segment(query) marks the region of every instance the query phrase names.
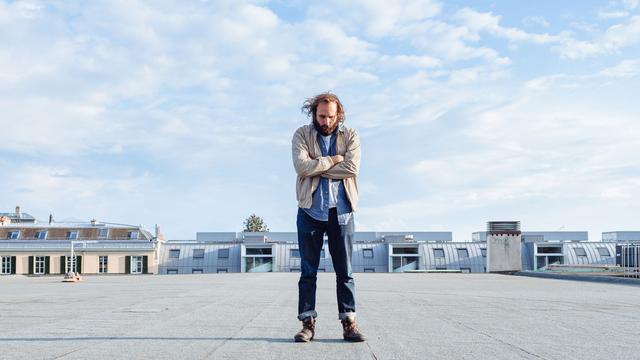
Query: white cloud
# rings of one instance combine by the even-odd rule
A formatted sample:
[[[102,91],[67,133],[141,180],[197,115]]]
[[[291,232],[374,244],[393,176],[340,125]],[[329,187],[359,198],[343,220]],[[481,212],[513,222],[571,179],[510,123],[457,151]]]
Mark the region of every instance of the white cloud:
[[[551,24],[542,16],[528,16],[523,19],[523,24],[526,26],[536,26],[549,27]]]
[[[322,19],[331,18],[333,23],[352,31],[363,29],[366,34],[373,37],[380,37],[393,35],[397,28],[439,15],[443,7],[439,1],[429,0],[418,0],[384,1],[358,0],[349,2],[337,1],[324,2],[320,5],[312,5],[308,11],[309,18]]]
[[[601,9],[598,12],[598,18],[603,19],[614,19],[623,18],[628,16],[631,14],[627,11],[613,10],[609,10]]]
[[[612,67],[604,69],[599,73],[602,75],[612,77],[632,77],[640,75],[640,59],[628,59],[620,62],[616,65]]]
[[[380,62],[384,65],[392,67],[407,67],[426,68],[430,68],[437,67],[443,65],[441,60],[431,56],[417,55],[398,55],[392,56],[384,55],[380,58]]]
[[[528,33],[518,28],[504,27],[500,25],[501,16],[495,15],[491,13],[482,13],[469,8],[463,8],[456,13],[455,18],[461,21],[470,29],[475,32],[485,31],[493,35],[506,38],[510,41],[528,41],[536,43],[554,43],[561,39],[557,36],[546,34],[540,34]]]
[[[640,16],[633,16],[626,23],[612,25],[603,33],[592,40],[588,40],[584,41],[567,38],[563,43],[554,49],[563,57],[570,59],[577,59],[602,54],[608,54],[618,52],[624,48],[640,42]]]

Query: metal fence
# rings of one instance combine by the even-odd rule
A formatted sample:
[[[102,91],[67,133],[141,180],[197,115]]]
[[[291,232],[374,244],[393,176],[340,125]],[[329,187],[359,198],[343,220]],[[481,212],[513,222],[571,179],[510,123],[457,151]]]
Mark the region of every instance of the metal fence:
[[[616,263],[622,268],[624,273],[624,277],[636,278],[640,278],[640,244],[637,243],[633,244],[617,245],[616,254]]]

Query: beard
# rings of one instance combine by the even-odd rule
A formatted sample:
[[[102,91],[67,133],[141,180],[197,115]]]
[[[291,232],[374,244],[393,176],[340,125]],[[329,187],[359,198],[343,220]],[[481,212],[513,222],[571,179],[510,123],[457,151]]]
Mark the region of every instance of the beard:
[[[327,125],[321,125],[315,120],[314,119],[313,123],[316,130],[320,133],[325,136],[331,135],[337,128],[339,124],[339,121],[335,121],[335,123],[330,127]]]

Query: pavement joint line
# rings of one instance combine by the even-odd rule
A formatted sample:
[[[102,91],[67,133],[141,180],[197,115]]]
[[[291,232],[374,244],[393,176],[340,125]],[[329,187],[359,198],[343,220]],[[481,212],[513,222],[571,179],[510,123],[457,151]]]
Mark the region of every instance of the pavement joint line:
[[[440,314],[436,315],[439,319],[454,323],[461,327],[463,327],[476,333],[484,336],[515,349],[519,350],[527,354],[535,357],[541,359],[547,359],[516,345],[503,340],[477,329],[458,320]],[[426,302],[419,302],[405,295],[406,299],[409,302],[419,306],[431,306]]]
[[[264,305],[259,312],[250,319],[239,329],[235,333],[229,337],[225,338],[222,343],[215,347],[200,359],[206,359],[210,358],[221,348],[230,340],[235,337],[239,334],[251,323],[269,308]],[[279,299],[291,296],[286,292],[281,292]]]
[[[521,347],[493,336],[480,330],[474,328],[458,320],[452,319],[447,319],[457,324],[462,327],[466,328],[473,331],[478,334],[485,336],[493,340],[508,346],[515,349],[519,350],[527,354],[535,357],[541,359],[547,360],[547,359],[534,353],[527,350]]]

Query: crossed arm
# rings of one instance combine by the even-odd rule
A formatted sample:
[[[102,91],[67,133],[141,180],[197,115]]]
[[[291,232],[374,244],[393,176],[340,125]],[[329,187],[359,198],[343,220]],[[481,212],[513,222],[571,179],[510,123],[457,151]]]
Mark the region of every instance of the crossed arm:
[[[357,176],[359,170],[360,158],[360,142],[357,133],[353,132],[351,137],[348,141],[346,152],[344,156],[339,155],[322,157],[311,159],[309,155],[309,149],[301,134],[297,133],[294,135],[292,152],[293,156],[294,167],[298,176],[307,177],[320,176],[332,179],[343,179]]]

